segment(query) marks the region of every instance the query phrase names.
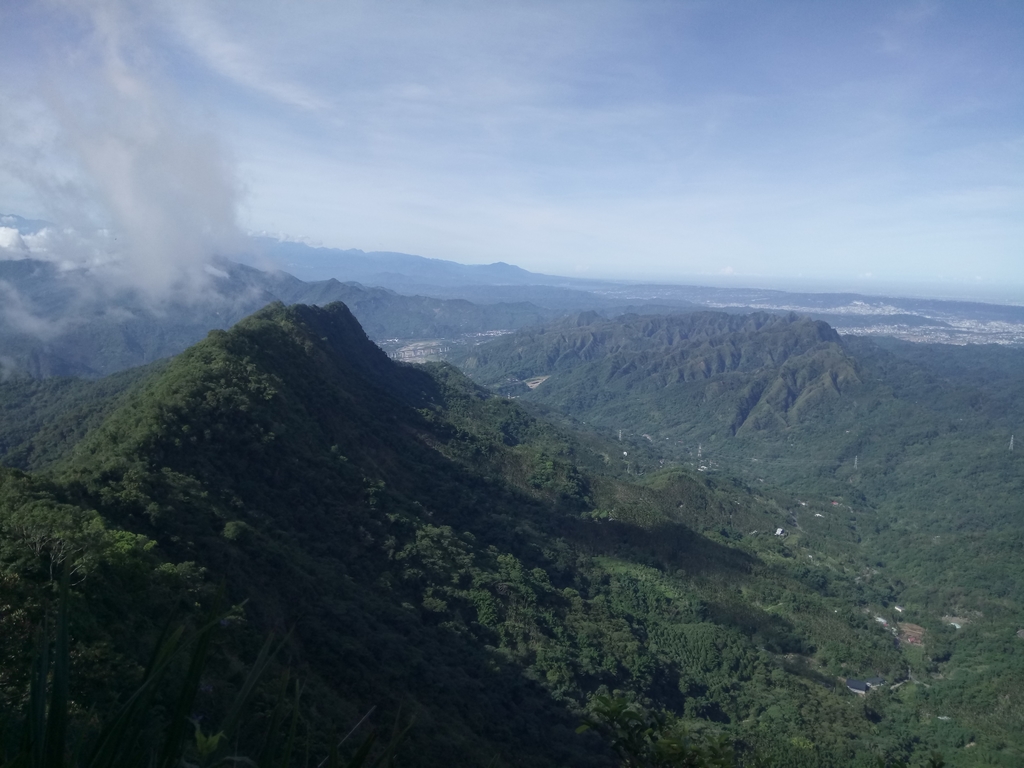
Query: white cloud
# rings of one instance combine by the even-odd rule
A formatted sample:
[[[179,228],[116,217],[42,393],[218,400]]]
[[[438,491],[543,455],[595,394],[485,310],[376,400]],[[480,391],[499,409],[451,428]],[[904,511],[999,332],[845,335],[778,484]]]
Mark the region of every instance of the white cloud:
[[[0,259],[19,259],[27,257],[27,247],[20,233],[16,228],[8,227],[0,227]]]
[[[154,53],[147,7],[127,0],[96,0],[81,5],[55,4],[50,8],[52,26],[42,33],[57,65],[41,73],[37,87],[23,87],[12,117],[0,119],[0,147],[11,141],[24,151],[0,153],[2,169],[34,192],[40,207],[67,229],[50,229],[25,242],[34,256],[75,265],[119,265],[112,273],[121,284],[135,287],[154,300],[202,294],[210,279],[201,266],[217,255],[228,255],[243,241],[235,222],[239,192],[229,155],[216,135],[197,127],[183,97],[167,78],[162,57]],[[18,129],[27,126],[33,131],[28,137]]]

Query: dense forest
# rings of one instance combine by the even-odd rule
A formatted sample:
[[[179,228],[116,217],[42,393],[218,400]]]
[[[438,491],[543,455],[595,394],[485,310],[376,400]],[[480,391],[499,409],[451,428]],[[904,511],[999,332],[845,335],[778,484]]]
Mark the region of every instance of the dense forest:
[[[545,333],[501,339],[463,363],[490,391],[448,364],[404,365],[388,360],[342,303],[320,308],[274,304],[166,362],[95,381],[56,379],[0,383],[0,617],[0,761],[17,753],[22,724],[32,722],[32,671],[48,632],[68,653],[68,749],[86,755],[123,702],[152,674],[154,653],[174,628],[203,640],[205,667],[176,661],[138,730],[139,750],[174,732],[190,762],[241,755],[263,763],[327,761],[339,736],[369,725],[405,727],[394,758],[399,765],[929,765],[1018,765],[1024,756],[1021,733],[1024,639],[1019,638],[1019,540],[1011,531],[1020,496],[1015,464],[993,463],[979,470],[992,485],[958,530],[950,508],[971,496],[954,474],[926,497],[946,503],[928,517],[912,504],[915,466],[934,460],[909,438],[933,427],[920,420],[959,403],[955,366],[932,370],[911,356],[874,347],[870,356],[823,324],[791,317],[697,314],[680,318],[624,318],[616,326],[587,315],[557,326],[558,343],[544,347]],[[979,442],[1011,414],[1012,391],[993,373],[977,386],[976,421],[940,434]],[[843,458],[857,439],[832,433],[869,418],[892,439],[901,461],[877,468],[880,447],[858,442],[851,475]],[[866,696],[851,692],[846,680],[882,679]],[[228,721],[238,724],[229,744],[206,740]],[[195,694],[184,712],[173,701],[193,681]],[[924,403],[917,411],[902,407],[912,389]],[[808,455],[832,471],[801,467]],[[250,691],[249,669],[267,667]],[[64,604],[66,641],[55,617]],[[246,691],[245,712],[231,705]],[[854,391],[862,405],[844,408]]]
[[[881,615],[919,628],[932,620],[936,628],[925,633],[924,653],[941,648],[931,684],[957,718],[1006,739],[1022,724],[1018,693],[1024,674],[1020,662],[1024,591],[1020,518],[1024,477],[1011,439],[1024,418],[1024,402],[1019,397],[1024,351],[1013,347],[932,345],[838,336],[824,323],[793,315],[695,313],[683,316],[607,319],[587,314],[508,336],[468,352],[459,363],[480,382],[527,403],[553,408],[623,441],[628,450],[645,447],[658,461],[633,464],[636,472],[673,465],[691,468],[711,477],[735,476],[758,488],[772,487],[786,492],[791,534],[821,547],[836,546],[836,529],[850,529],[872,578],[886,578],[903,613]],[[903,636],[905,653],[915,653],[922,635],[916,630]]]

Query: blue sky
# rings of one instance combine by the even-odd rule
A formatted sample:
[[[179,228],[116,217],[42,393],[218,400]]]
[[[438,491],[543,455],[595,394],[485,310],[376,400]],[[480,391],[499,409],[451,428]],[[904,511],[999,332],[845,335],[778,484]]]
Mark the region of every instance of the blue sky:
[[[239,231],[270,232],[336,247],[400,251],[470,263],[507,261],[531,270],[584,276],[867,289],[900,285],[956,293],[1014,292],[1024,300],[1024,2],[1003,2],[434,2],[70,2],[44,1],[0,9],[0,96],[6,106],[0,120],[0,211],[64,221],[75,217],[126,232],[133,249],[154,252],[139,261],[160,280],[164,263],[237,247]]]

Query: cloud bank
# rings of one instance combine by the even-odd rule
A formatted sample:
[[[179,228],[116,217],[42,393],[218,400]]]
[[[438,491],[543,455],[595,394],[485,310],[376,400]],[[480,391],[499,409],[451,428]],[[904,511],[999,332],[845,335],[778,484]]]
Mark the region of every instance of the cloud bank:
[[[133,287],[154,301],[204,295],[211,282],[204,267],[214,255],[229,255],[240,247],[241,237],[235,218],[240,194],[230,159],[218,138],[203,129],[163,70],[167,62],[153,54],[148,41],[154,21],[145,4],[97,1],[77,4],[55,2],[7,13],[17,35],[19,25],[49,60],[34,79],[4,88],[4,102],[13,106],[12,113],[0,121],[0,144],[9,148],[0,154],[0,166],[42,213],[60,224],[30,237],[0,229],[0,248],[6,258],[28,255],[73,266],[102,268],[117,287]]]

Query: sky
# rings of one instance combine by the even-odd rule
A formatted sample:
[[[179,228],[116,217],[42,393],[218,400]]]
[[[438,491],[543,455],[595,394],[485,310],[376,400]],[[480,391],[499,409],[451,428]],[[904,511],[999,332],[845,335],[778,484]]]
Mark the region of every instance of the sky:
[[[63,244],[95,258],[124,258],[154,289],[199,266],[212,253],[237,254],[251,232],[333,247],[405,252],[468,263],[507,262],[548,274],[785,288],[892,289],[1024,300],[1024,4],[1018,0],[971,2],[620,1],[464,2],[261,2],[257,0],[11,0],[0,5],[0,212],[47,219],[103,238]]]

